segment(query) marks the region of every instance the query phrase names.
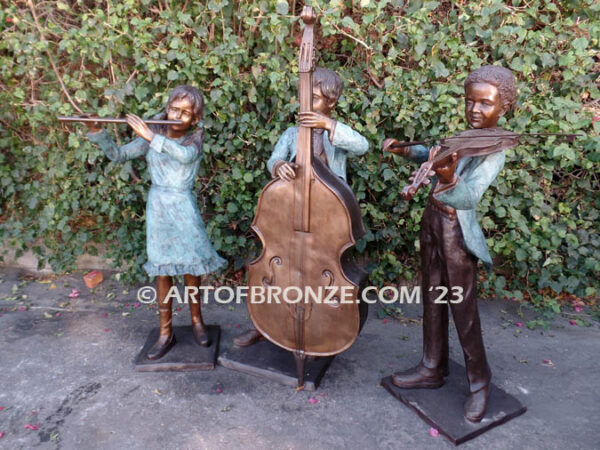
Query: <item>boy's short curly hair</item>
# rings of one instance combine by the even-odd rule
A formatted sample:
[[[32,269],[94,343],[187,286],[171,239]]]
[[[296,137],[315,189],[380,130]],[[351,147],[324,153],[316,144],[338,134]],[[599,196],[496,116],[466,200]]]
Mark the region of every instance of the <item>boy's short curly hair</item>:
[[[344,84],[340,76],[335,72],[331,70],[319,67],[314,70],[312,82],[313,87],[320,87],[323,96],[329,100],[333,100],[337,102],[343,90]]]
[[[487,65],[488,66],[483,66],[471,72],[467,77],[464,83],[465,91],[469,85],[475,83],[486,83],[494,85],[498,90],[502,103],[507,106],[510,110],[514,104],[516,97],[516,80],[511,70],[501,66]]]

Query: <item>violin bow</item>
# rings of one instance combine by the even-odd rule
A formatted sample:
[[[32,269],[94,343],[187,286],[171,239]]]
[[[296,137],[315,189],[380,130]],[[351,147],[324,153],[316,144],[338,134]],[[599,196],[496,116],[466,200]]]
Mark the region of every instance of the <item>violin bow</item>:
[[[391,150],[418,145],[430,144],[433,143],[456,139],[466,139],[489,138],[498,137],[493,135],[466,136],[453,136],[440,139],[432,139],[410,142],[401,142],[391,145],[386,151],[393,153],[395,153]],[[554,136],[565,137],[569,143],[573,143],[576,137],[585,136],[584,134],[572,133],[514,133],[501,136],[504,137],[512,137],[535,136]]]

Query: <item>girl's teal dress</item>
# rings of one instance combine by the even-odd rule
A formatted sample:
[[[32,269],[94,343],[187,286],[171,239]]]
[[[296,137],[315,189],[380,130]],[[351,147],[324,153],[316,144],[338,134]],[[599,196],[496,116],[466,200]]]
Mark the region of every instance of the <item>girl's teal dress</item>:
[[[88,133],[88,138],[99,146],[112,161],[121,162],[145,155],[149,170],[152,184],[148,194],[146,212],[146,231],[148,260],[143,267],[149,276],[169,276],[189,274],[198,276],[212,272],[226,265],[226,261],[217,254],[208,238],[195,197],[192,190],[201,160],[202,151],[193,144],[183,145],[185,137],[175,140],[156,134],[150,143],[140,137],[121,147],[117,146],[112,137],[103,129],[100,133]]]

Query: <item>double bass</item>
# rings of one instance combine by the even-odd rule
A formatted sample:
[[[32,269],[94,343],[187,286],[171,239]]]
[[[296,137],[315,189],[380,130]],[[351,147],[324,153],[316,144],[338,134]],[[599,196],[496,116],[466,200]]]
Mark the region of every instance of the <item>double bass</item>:
[[[366,317],[366,304],[359,301],[359,287],[366,279],[366,273],[349,256],[350,249],[365,232],[358,203],[350,187],[338,177],[318,158],[313,158],[311,129],[300,125],[298,129],[295,178],[289,182],[276,178],[267,184],[260,194],[252,227],[262,242],[262,253],[248,266],[248,311],[257,330],[271,342],[294,353],[298,375],[298,386],[304,385],[304,365],[306,356],[332,356],[345,350],[353,344]],[[299,112],[312,111],[312,73],[314,69],[314,26],[316,16],[312,8],[305,6],[301,15],[305,26],[300,48],[299,65]],[[261,295],[255,295],[252,288],[261,288]],[[264,295],[265,291],[279,296]],[[309,292],[320,294],[312,297]]]

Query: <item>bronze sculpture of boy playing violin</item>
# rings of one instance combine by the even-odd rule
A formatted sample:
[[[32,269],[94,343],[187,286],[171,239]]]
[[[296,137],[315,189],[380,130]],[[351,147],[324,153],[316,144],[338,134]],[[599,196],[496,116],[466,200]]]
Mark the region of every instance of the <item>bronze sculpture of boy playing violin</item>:
[[[465,418],[473,422],[479,422],[485,414],[489,393],[491,374],[487,361],[482,336],[477,304],[477,261],[481,260],[487,269],[491,269],[492,261],[482,232],[476,217],[475,208],[488,187],[494,180],[504,165],[506,149],[517,144],[515,140],[491,148],[485,140],[496,133],[500,136],[508,132],[497,127],[498,120],[510,110],[516,95],[516,82],[511,70],[498,66],[484,66],[472,72],[465,81],[465,111],[468,123],[474,130],[463,132],[475,136],[482,130],[481,148],[462,158],[457,150],[433,165],[426,175],[436,178],[421,224],[421,281],[423,305],[423,358],[415,368],[393,374],[393,383],[400,388],[439,388],[444,382],[444,378],[448,373],[448,303],[451,309],[463,352],[470,389],[470,394],[465,404]],[[439,153],[440,147],[427,148],[413,145],[396,152],[416,161],[432,160],[430,152]],[[449,293],[460,293],[459,299],[439,303],[440,287],[445,287]],[[399,141],[387,138],[383,145],[384,150],[391,150]]]

